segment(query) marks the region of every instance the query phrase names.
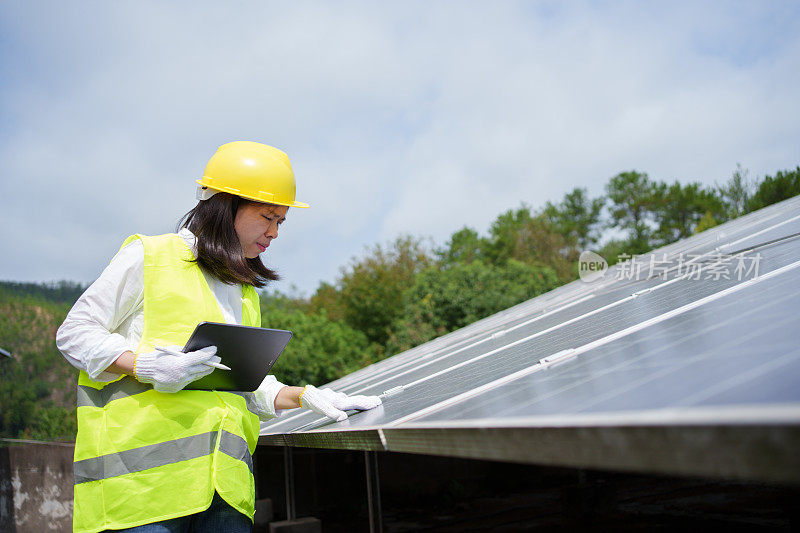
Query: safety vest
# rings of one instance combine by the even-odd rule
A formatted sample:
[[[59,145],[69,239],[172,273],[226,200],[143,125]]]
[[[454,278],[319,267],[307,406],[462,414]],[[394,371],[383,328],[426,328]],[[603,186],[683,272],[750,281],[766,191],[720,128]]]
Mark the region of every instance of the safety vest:
[[[74,532],[89,532],[126,528],[201,512],[210,506],[215,490],[229,504],[252,520],[254,512],[254,483],[252,459],[259,433],[259,419],[255,412],[252,393],[186,390],[172,394],[160,392],[128,375],[109,383],[94,381],[82,370],[78,382],[78,428],[74,459]],[[137,234],[128,238],[122,247],[137,238],[144,244],[144,320],[142,337],[136,353],[152,351],[156,345],[184,345],[197,324],[204,321],[225,322],[222,313],[190,249],[179,235],[142,236]],[[260,326],[260,309],[257,293],[251,285],[244,285],[242,319],[244,325]]]

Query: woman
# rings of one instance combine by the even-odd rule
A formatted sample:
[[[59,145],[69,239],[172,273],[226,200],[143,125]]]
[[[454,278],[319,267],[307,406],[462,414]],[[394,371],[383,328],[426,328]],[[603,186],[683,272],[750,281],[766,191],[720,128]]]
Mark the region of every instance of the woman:
[[[280,410],[303,407],[341,422],[349,409],[371,409],[381,403],[375,396],[349,396],[326,389],[285,386],[269,375],[254,393],[184,390],[185,385],[214,371],[212,364],[220,361],[214,346],[176,356],[198,323],[204,321],[260,326],[260,307],[256,290],[278,276],[258,259],[276,237],[290,207],[309,207],[295,200],[295,179],[286,153],[261,143],[238,141],[221,146],[209,162],[198,187],[198,205],[183,217],[179,233],[149,237],[137,234],[128,238],[106,269],[75,304],[57,333],[57,346],[71,364],[80,369],[78,393],[78,431],[75,450],[74,531],[124,530],[140,532],[208,531],[249,532],[254,512],[254,485],[251,456],[258,440],[259,422],[280,415]]]

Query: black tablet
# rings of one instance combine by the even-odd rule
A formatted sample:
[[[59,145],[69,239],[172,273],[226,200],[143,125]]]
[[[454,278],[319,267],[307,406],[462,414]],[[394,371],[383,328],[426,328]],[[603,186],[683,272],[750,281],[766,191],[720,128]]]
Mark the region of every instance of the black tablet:
[[[231,368],[231,370],[216,369],[210,374],[189,384],[185,389],[194,390],[249,391],[257,389],[294,334],[290,331],[208,322],[201,322],[196,328],[183,349],[184,353],[213,345],[217,347],[217,355],[221,358],[221,362]]]

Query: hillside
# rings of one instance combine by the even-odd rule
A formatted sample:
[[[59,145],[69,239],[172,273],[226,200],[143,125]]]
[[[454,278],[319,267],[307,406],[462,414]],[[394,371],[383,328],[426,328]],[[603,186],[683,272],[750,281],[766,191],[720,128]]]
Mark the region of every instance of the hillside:
[[[72,304],[58,289],[48,292],[47,286],[36,286],[34,290],[25,291],[21,284],[1,283],[0,288],[0,347],[12,353],[13,358],[0,360],[0,437],[48,440],[74,440],[76,428],[75,408],[77,371],[67,363],[55,346],[55,333]]]

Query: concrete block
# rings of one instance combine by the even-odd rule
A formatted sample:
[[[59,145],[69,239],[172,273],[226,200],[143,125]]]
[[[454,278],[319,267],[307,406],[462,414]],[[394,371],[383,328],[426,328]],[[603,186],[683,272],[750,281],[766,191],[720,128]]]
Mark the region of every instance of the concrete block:
[[[267,531],[270,522],[272,522],[274,517],[272,500],[268,498],[255,500],[255,508],[254,527],[255,531]]]
[[[321,520],[311,517],[305,517],[292,520],[280,521],[270,523],[269,532],[272,533],[321,533]]]
[[[73,478],[72,465],[74,446],[70,444],[50,443],[52,444],[23,444],[0,448],[0,531],[18,532],[29,531],[72,531],[72,512]]]

